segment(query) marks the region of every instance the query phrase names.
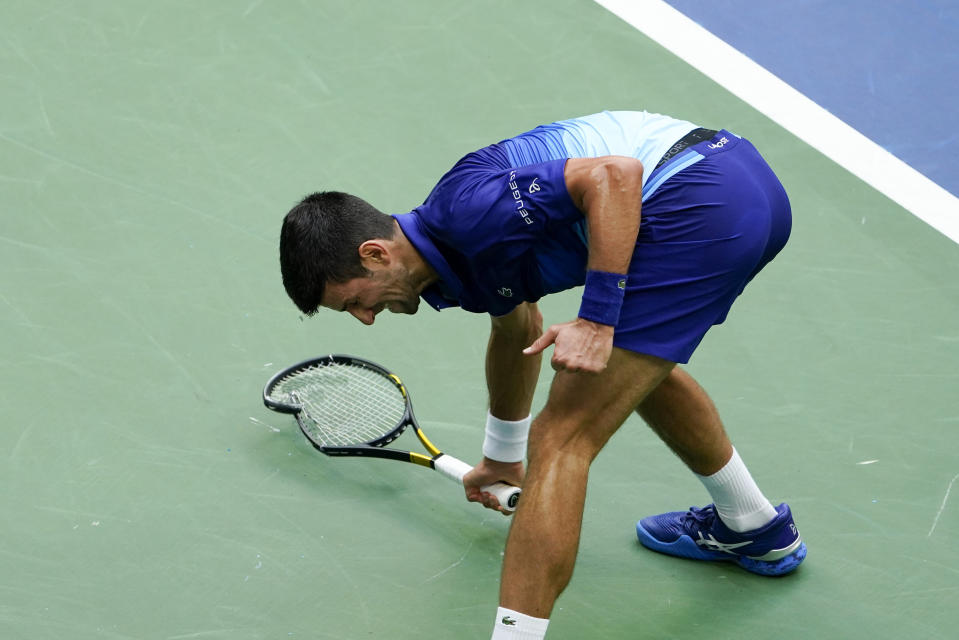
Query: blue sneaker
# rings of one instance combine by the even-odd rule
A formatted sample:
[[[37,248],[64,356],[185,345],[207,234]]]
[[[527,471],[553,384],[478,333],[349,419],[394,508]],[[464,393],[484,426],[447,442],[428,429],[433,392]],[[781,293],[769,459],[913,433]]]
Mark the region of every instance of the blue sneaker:
[[[806,556],[806,547],[793,520],[789,507],[784,503],[776,508],[778,516],[760,529],[742,533],[731,531],[719,518],[712,504],[700,509],[692,506],[688,512],[672,512],[644,518],[636,526],[639,541],[648,548],[666,554],[698,560],[717,561],[733,561],[749,572],[769,576],[783,575],[796,569]]]

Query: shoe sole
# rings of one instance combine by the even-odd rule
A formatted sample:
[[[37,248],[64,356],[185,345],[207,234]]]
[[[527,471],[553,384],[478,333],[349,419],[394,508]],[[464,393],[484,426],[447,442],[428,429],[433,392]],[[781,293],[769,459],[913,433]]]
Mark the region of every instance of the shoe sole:
[[[748,557],[705,550],[699,547],[693,539],[685,535],[670,543],[662,542],[651,535],[641,524],[637,523],[636,527],[638,539],[642,545],[652,550],[665,554],[694,560],[716,562],[734,562],[747,571],[758,575],[769,576],[779,576],[787,574],[797,569],[807,555],[806,545],[801,542],[796,550],[781,558],[773,561],[760,560]]]

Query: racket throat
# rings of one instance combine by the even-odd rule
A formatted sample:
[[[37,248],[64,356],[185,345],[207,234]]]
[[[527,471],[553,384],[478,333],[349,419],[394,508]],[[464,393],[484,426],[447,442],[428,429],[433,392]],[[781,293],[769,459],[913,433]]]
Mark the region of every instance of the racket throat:
[[[414,452],[409,452],[409,461],[415,464],[423,466],[429,468],[434,468],[434,462],[432,457],[422,454]]]
[[[441,451],[434,445],[418,427],[414,423],[413,428],[417,436],[423,445],[431,455],[433,458],[443,455]],[[432,467],[432,464],[428,465]]]

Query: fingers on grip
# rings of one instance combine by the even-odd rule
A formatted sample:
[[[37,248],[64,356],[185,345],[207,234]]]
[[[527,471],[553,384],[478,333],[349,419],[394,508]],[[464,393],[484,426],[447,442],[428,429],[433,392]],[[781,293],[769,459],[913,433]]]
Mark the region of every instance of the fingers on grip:
[[[482,491],[489,493],[496,497],[502,509],[511,513],[516,510],[521,492],[521,488],[500,482],[490,485],[482,487]]]

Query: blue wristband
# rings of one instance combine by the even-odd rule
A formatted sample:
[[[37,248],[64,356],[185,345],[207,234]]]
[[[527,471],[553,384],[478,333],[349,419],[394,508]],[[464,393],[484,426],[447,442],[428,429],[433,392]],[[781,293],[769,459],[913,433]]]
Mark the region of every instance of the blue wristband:
[[[611,326],[616,326],[625,294],[627,275],[591,270],[587,273],[582,301],[578,316],[590,321]]]

